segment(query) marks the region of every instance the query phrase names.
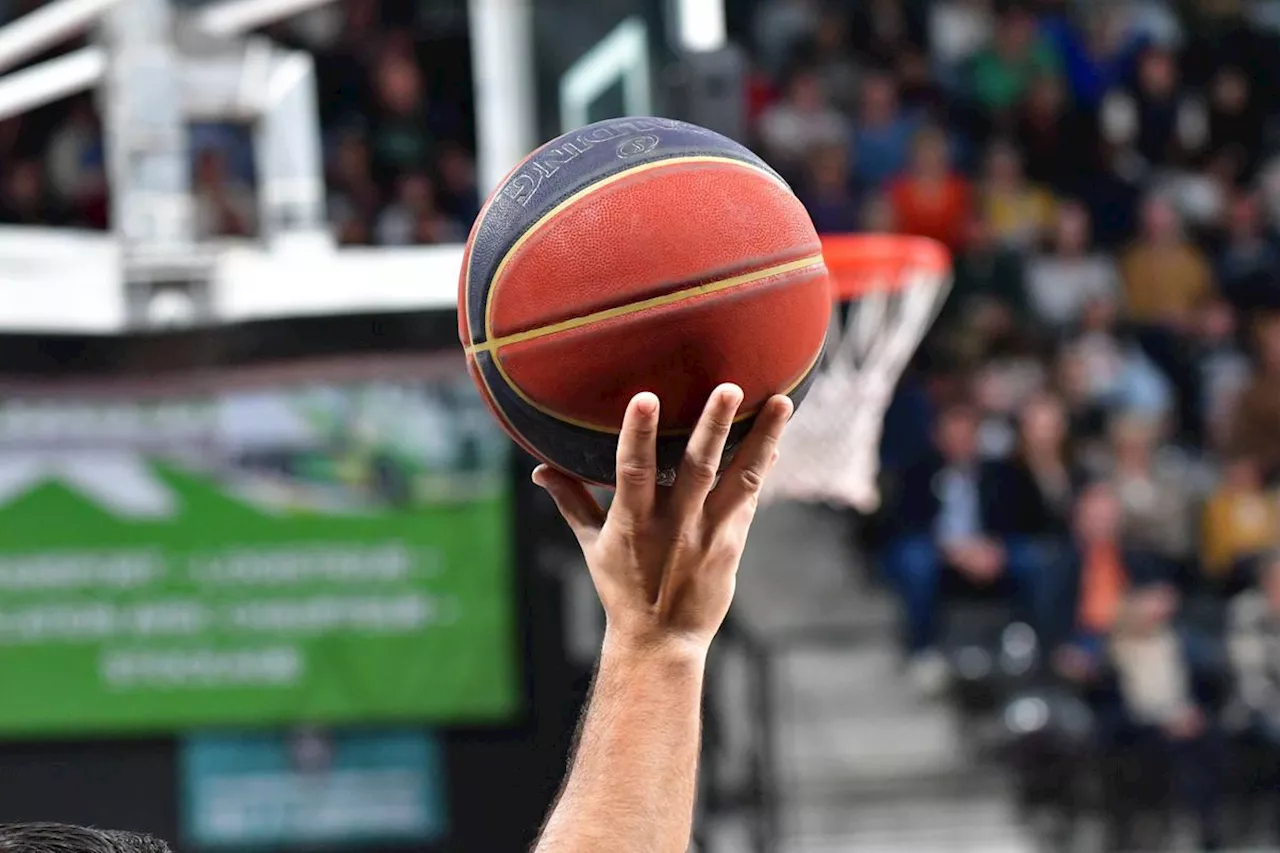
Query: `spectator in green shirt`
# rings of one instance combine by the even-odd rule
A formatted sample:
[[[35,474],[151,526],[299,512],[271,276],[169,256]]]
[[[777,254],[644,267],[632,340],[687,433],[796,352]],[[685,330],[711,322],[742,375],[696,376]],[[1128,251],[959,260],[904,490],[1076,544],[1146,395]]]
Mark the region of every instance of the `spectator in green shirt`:
[[[1060,70],[1060,59],[1052,45],[1039,34],[1035,18],[1026,9],[1015,7],[1006,11],[1000,20],[991,45],[975,57],[973,67],[974,94],[985,107],[994,112],[1001,112],[1014,106],[1040,74],[1058,74]]]

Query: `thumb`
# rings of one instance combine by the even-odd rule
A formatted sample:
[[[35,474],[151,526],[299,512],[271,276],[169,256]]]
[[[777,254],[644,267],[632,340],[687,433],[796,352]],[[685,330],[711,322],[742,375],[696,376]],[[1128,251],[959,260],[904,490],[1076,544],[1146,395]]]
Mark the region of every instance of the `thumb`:
[[[558,510],[580,542],[595,534],[604,523],[605,513],[583,483],[544,464],[537,467],[532,474],[532,481],[548,493],[556,505]]]

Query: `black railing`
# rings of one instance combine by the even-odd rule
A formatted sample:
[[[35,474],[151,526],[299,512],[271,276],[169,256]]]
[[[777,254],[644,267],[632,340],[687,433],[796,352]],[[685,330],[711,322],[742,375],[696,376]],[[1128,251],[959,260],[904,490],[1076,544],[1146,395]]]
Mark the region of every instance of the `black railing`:
[[[774,853],[779,841],[779,807],[776,741],[777,723],[774,699],[773,650],[731,615],[720,632],[708,663],[701,784],[701,813],[695,841],[700,853],[719,853],[713,829],[729,820],[745,825],[753,853]],[[736,724],[746,723],[740,735],[732,731]]]

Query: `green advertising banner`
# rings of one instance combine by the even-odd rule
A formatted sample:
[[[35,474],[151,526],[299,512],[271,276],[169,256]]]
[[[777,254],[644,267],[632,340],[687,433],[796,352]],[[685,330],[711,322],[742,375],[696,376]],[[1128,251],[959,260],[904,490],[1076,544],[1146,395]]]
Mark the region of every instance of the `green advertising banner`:
[[[249,369],[172,384],[157,382],[0,391],[0,683],[0,736],[149,731],[215,725],[414,720],[442,723],[499,720],[518,706],[506,444],[454,360],[443,366],[417,358]]]

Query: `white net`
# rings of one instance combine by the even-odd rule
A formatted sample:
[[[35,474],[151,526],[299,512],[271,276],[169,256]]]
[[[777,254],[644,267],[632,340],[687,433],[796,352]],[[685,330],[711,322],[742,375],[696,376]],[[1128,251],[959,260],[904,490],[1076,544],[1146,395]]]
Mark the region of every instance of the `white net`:
[[[950,265],[946,250],[933,241],[917,238],[870,235],[832,239],[825,251],[838,304],[832,318],[826,353],[812,386],[784,436],[777,464],[768,480],[762,499],[767,502],[791,499],[851,506],[864,512],[874,510],[880,501],[876,484],[883,419],[900,376],[943,303],[950,284]]]

